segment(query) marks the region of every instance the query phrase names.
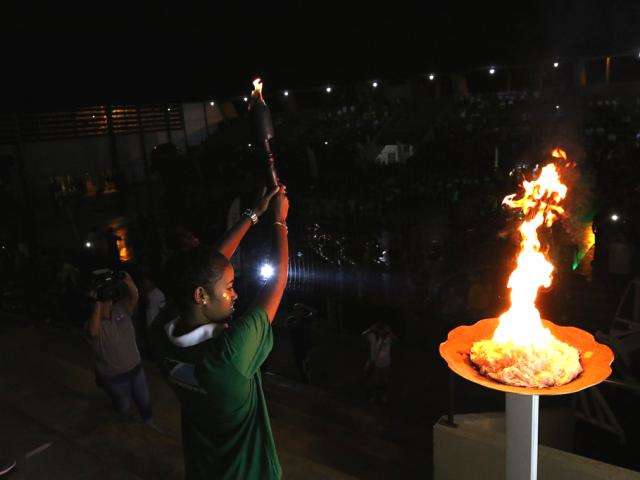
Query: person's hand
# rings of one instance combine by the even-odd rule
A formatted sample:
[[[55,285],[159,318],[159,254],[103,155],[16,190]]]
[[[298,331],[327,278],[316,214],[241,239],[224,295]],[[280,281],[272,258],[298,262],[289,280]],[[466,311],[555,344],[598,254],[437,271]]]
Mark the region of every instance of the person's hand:
[[[274,200],[273,207],[275,221],[285,223],[288,215],[289,207],[289,201],[286,195],[286,185],[280,184],[276,195]]]
[[[132,281],[132,279],[130,275],[127,271],[122,270],[122,276],[124,281],[129,282],[127,281]]]
[[[135,284],[131,276],[130,275],[127,271],[122,271],[122,279],[125,284],[130,286],[134,286],[135,288]]]
[[[93,289],[88,292],[88,299],[91,304],[92,304],[94,309],[102,309],[106,302],[98,300],[97,290]]]
[[[254,207],[253,210],[256,214],[259,217],[266,212],[269,206],[271,200],[273,196],[277,194],[280,188],[281,187],[277,186],[272,189],[272,190],[268,192],[266,187],[263,188],[261,193],[260,198]]]

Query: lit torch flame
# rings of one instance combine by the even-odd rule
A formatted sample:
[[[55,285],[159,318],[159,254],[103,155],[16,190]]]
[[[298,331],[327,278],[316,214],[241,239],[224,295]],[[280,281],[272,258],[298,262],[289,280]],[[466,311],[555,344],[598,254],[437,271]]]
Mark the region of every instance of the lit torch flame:
[[[251,94],[253,101],[262,100],[263,102],[262,91],[262,86],[263,86],[261,78],[257,78],[252,81],[254,88]]]
[[[546,347],[553,338],[550,331],[543,327],[540,314],[535,305],[538,290],[542,287],[548,288],[551,284],[554,267],[542,252],[537,230],[543,225],[550,227],[557,218],[565,212],[560,203],[566,196],[567,186],[562,183],[555,165],[552,163],[545,166],[536,180],[523,182],[524,193],[521,198],[516,198],[516,194],[505,197],[503,204],[521,211],[525,217],[518,229],[521,237],[521,249],[518,255],[516,268],[512,271],[507,285],[510,290],[511,307],[499,317],[499,324],[492,339],[498,343],[512,343],[519,346]],[[552,157],[566,159],[566,153],[559,148],[552,151]]]

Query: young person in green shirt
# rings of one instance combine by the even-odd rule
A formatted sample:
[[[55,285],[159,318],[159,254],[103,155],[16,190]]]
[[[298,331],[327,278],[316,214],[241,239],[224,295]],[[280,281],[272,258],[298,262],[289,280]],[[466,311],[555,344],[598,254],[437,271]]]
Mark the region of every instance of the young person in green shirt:
[[[235,479],[280,479],[282,474],[276,451],[259,369],[273,346],[272,324],[286,285],[288,269],[288,246],[286,221],[289,207],[285,186],[279,186],[267,194],[231,228],[215,249],[196,248],[175,261],[171,279],[174,285],[174,298],[180,314],[153,324],[152,341],[164,372],[181,403],[182,431],[186,476],[188,480]],[[229,260],[247,231],[267,210],[273,203],[276,270],[274,275],[251,306],[238,320],[230,321],[237,295],[233,287],[234,271]]]

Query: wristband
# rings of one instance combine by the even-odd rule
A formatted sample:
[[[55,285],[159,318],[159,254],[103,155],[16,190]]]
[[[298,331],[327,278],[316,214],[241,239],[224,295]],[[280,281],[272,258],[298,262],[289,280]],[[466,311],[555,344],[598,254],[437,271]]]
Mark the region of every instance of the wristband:
[[[258,220],[258,217],[256,213],[251,209],[248,209],[243,212],[243,215],[247,216],[251,221],[253,225],[257,224]]]
[[[286,224],[287,223],[279,222],[281,221],[276,221],[275,220],[274,225],[278,225],[284,228],[286,232],[287,234],[288,232],[288,228]]]

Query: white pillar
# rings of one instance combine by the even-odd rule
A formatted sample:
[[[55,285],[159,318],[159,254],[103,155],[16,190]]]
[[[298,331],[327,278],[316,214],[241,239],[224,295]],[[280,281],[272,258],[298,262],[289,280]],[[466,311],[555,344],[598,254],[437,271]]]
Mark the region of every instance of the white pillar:
[[[537,480],[538,442],[539,395],[525,395],[506,393],[506,480]]]

